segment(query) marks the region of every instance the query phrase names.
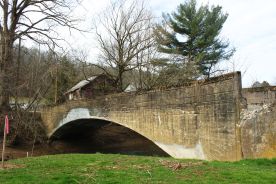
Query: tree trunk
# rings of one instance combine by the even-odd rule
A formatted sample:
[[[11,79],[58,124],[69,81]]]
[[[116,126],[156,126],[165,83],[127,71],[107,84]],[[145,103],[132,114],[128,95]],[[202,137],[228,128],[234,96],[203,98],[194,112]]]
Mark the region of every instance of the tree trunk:
[[[13,43],[9,34],[10,33],[6,33],[6,34],[1,35],[1,51],[2,49],[1,56],[1,87],[0,85],[1,91],[1,97],[0,108],[2,111],[6,111],[10,109],[9,101],[10,99],[10,95],[12,91],[12,85],[14,81],[14,79],[12,79],[13,74],[12,65],[13,58],[12,53],[13,47]]]
[[[119,67],[118,76],[118,85],[119,91],[123,91],[123,74],[124,70],[120,68]]]

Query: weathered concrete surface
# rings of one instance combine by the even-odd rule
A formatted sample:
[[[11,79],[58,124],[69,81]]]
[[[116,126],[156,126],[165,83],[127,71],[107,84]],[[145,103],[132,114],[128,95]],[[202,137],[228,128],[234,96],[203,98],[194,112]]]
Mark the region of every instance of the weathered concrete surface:
[[[159,91],[151,91],[144,94],[123,94],[104,96],[97,99],[86,101],[72,101],[62,105],[46,109],[42,113],[42,118],[47,130],[49,136],[53,135],[62,126],[75,120],[86,118],[107,120],[129,128],[142,135],[155,143],[170,155],[179,158],[196,158],[210,160],[237,160],[241,159],[240,127],[239,123],[241,91],[241,82],[240,73],[234,73],[203,81],[198,81],[187,86]]]
[[[242,89],[243,102],[245,106],[241,113],[241,137],[243,158],[269,158],[276,157],[276,86],[270,86],[266,87],[262,87],[250,88]]]
[[[266,87],[246,88],[242,89],[242,95],[245,100],[246,98],[246,103],[249,105],[259,105],[276,103],[276,86],[268,86]]]

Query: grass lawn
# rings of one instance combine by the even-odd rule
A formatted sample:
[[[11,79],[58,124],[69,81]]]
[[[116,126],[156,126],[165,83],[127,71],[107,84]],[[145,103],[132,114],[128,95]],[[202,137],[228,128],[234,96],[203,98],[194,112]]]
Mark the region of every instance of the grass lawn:
[[[255,183],[276,183],[276,159],[268,160],[269,159],[245,160],[237,162],[211,162],[196,160],[179,160],[171,158],[135,156],[103,154],[69,154],[65,155],[55,155],[21,159],[9,161],[6,165],[21,167],[10,169],[0,170],[0,184],[10,184],[25,183],[29,184],[48,183],[62,183],[66,184],[81,183],[127,183],[131,184],[135,183],[139,184],[156,183],[173,183],[171,184],[180,183],[230,183],[234,184]]]

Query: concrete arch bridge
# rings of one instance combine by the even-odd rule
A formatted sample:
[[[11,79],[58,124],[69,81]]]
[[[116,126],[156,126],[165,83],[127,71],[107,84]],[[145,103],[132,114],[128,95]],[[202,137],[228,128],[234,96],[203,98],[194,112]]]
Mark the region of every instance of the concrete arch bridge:
[[[49,137],[53,139],[65,138],[67,137],[74,141],[78,136],[93,135],[97,134],[103,137],[111,137],[113,132],[119,129],[126,128],[128,131],[121,131],[122,134],[129,134],[129,132],[134,132],[150,141],[166,153],[177,158],[195,158],[209,160],[238,160],[242,157],[239,121],[240,117],[241,85],[241,80],[240,73],[236,72],[204,81],[198,81],[189,85],[181,87],[163,90],[150,91],[142,94],[126,93],[103,96],[90,100],[70,101],[64,104],[58,106],[45,108],[41,111],[41,116]],[[114,138],[105,140],[111,145]],[[99,129],[106,129],[103,133],[99,133]],[[128,139],[127,135],[124,139]]]

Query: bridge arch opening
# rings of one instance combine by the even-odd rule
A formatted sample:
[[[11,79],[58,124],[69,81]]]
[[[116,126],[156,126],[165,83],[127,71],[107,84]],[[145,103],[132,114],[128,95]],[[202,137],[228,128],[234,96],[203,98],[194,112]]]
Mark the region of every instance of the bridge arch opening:
[[[116,123],[110,121],[99,119],[76,119],[78,120],[71,121],[63,125],[54,131],[50,138],[50,146],[58,153],[94,153],[98,152],[103,153],[115,153],[134,155],[164,156],[170,156],[153,142],[147,138],[136,132],[126,127]]]

